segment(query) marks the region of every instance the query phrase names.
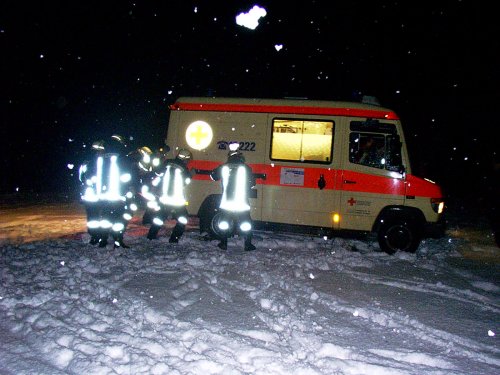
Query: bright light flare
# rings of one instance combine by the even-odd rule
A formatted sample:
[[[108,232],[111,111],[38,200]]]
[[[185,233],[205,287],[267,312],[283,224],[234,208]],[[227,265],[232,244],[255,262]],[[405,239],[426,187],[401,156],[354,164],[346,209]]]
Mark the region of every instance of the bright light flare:
[[[243,26],[254,31],[259,24],[259,19],[264,17],[268,14],[265,9],[256,5],[246,13],[241,13],[236,16],[236,22],[239,26]]]

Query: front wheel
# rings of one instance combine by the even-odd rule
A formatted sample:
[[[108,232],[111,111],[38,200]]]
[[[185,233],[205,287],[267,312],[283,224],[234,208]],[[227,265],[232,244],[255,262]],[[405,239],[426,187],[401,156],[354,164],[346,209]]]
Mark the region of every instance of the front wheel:
[[[409,221],[404,219],[391,219],[385,221],[380,227],[378,231],[378,240],[380,248],[385,252],[392,255],[399,250],[414,253],[417,249],[420,243],[421,237],[418,227]]]

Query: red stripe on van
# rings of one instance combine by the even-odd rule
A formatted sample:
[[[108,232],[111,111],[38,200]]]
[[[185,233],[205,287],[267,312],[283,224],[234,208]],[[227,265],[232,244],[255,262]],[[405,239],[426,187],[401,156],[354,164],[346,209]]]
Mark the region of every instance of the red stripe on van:
[[[266,174],[266,180],[257,179],[257,184],[303,188],[318,189],[318,182],[322,173],[326,183],[324,190],[328,190],[333,189],[356,192],[362,192],[405,196],[407,194],[421,197],[438,198],[442,198],[442,193],[440,187],[432,183],[411,175],[406,175],[406,180],[368,174],[345,170],[338,170],[313,167],[288,166],[263,164],[250,164],[254,173]],[[304,174],[303,185],[297,185],[283,184],[281,180],[281,172],[282,168],[292,168],[299,171],[303,170]],[[210,171],[222,163],[212,161],[200,160],[192,160],[189,165],[189,168]],[[194,180],[210,180],[209,174],[195,174]],[[346,184],[344,181],[350,181]],[[405,192],[407,186],[407,192]]]
[[[203,111],[238,112],[272,113],[287,114],[329,115],[338,116],[376,118],[392,120],[398,120],[399,118],[394,112],[390,111],[372,110],[366,109],[341,107],[337,108],[327,107],[301,106],[284,106],[240,104],[235,104],[187,103],[184,102],[180,103],[176,103],[170,106],[170,110]]]
[[[383,176],[373,175],[345,170],[343,173],[341,182],[343,187],[341,188],[345,191],[357,192],[374,193],[394,195],[399,195],[401,196],[405,195],[405,180]]]

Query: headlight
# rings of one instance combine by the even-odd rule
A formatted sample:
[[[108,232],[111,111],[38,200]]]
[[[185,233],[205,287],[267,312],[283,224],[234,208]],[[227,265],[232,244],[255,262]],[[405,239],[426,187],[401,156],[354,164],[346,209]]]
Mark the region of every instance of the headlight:
[[[436,213],[441,214],[444,210],[444,201],[440,198],[432,198],[431,200],[431,204],[432,208]]]

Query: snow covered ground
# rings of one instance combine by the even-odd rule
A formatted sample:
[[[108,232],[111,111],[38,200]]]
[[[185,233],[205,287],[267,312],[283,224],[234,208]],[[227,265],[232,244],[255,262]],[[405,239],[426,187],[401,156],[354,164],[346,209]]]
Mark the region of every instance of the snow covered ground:
[[[125,236],[131,249],[101,249],[88,245],[83,211],[78,204],[45,203],[35,206],[0,206],[0,373],[5,374],[465,374],[500,374],[500,348],[497,335],[500,330],[500,291],[498,254],[487,228],[479,223],[464,225],[455,220],[444,238],[425,240],[416,254],[399,253],[392,257],[380,252],[374,240],[316,238],[292,234],[255,232],[256,252],[244,253],[240,239],[230,240],[228,252],[218,249],[215,242],[204,242],[195,228],[190,228],[177,246],[169,244],[166,232],[156,242],[145,239],[146,230],[136,219]]]

